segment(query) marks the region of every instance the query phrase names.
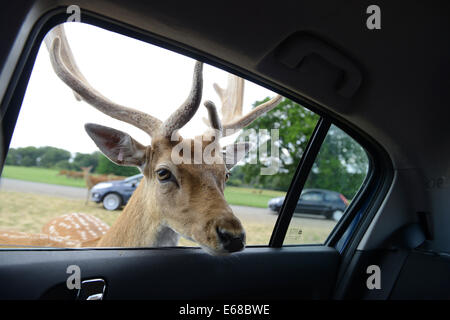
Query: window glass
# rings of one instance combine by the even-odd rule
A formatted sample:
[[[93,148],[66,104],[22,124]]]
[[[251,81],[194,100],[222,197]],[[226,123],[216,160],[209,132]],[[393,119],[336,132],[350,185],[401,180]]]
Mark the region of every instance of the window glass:
[[[316,202],[324,200],[323,199],[323,194],[319,192],[311,191],[313,192],[307,192],[303,193],[300,197],[300,201],[312,201]]]
[[[137,127],[111,117],[95,109],[71,90],[54,72],[46,46],[42,43],[30,79],[2,174],[0,198],[0,245],[27,246],[29,240],[44,239],[32,246],[94,246],[104,244],[118,246],[149,246],[156,245],[203,246],[211,239],[237,246],[227,232],[231,230],[234,236],[240,237],[239,226],[229,213],[230,209],[244,227],[247,245],[268,245],[277,216],[298,164],[319,117],[304,107],[286,98],[279,100],[276,108],[255,120],[244,129],[221,138],[221,146],[232,146],[238,142],[247,142],[250,148],[243,158],[239,148],[223,150],[234,166],[228,171],[200,170],[192,164],[190,171],[173,161],[172,154],[165,163],[158,162],[159,167],[146,167],[150,155],[159,161],[152,153],[164,148],[154,146],[154,139]],[[164,121],[183,103],[191,90],[194,60],[149,44],[82,23],[64,24],[67,38],[80,71],[91,85],[110,101],[139,110]],[[228,93],[238,82],[230,82],[229,74],[204,63],[202,102],[195,116],[177,132],[185,139],[201,135],[208,130],[208,112],[202,103],[208,99],[214,102],[224,124],[231,121],[229,116],[240,112],[222,112]],[[277,94],[245,80],[242,101],[242,115],[246,115],[258,106],[274,98]],[[160,226],[161,233],[154,237],[148,235],[152,219],[140,216],[157,210],[167,223]],[[118,136],[98,127],[85,128],[85,123],[94,123],[125,132],[128,136]],[[110,162],[111,157],[121,163],[129,162],[140,166],[151,179],[142,177],[142,172],[135,166],[123,166]],[[238,99],[225,110],[238,110],[240,103]],[[152,152],[141,150],[139,146],[152,146]],[[132,137],[136,142],[130,146],[126,144]],[[182,235],[178,241],[172,241],[178,233]],[[132,219],[137,212],[140,218],[136,221]],[[220,194],[226,179],[224,194]]]
[[[152,138],[137,127],[103,114],[78,97],[53,71],[46,46],[42,44],[31,76],[3,170],[0,188],[0,246],[89,247],[101,245],[104,240],[107,246],[208,246],[211,238],[221,245],[229,240],[228,229],[236,233],[245,229],[247,245],[267,245],[298,164],[319,118],[315,113],[284,97],[277,102],[277,107],[255,120],[241,131],[222,135],[221,146],[249,146],[242,148],[223,149],[232,160],[227,172],[213,171],[204,166],[200,171],[193,163],[190,173],[177,164],[170,153],[170,165],[159,168],[152,167],[151,178],[146,163],[148,150],[136,152],[145,160],[134,166],[117,165],[109,159],[116,157],[116,163],[124,163],[128,150],[122,145],[110,148],[111,141],[118,140],[110,135],[105,144],[98,140],[94,141],[85,128],[85,123],[95,123],[125,132],[136,141],[133,146],[152,146]],[[89,83],[110,100],[146,113],[163,121],[169,117],[185,99],[191,88],[194,60],[143,42],[81,23],[65,24],[65,30],[77,64]],[[367,173],[368,163],[364,150],[339,128],[332,126],[310,173],[285,239],[285,244],[323,243],[354,197]],[[232,106],[226,107],[226,92],[239,84],[228,73],[205,64],[203,68],[203,90],[202,103],[194,117],[178,131],[185,140],[209,131],[208,110],[202,105],[207,99],[214,102],[224,124],[233,112],[223,113],[222,109],[235,110],[240,103],[238,98]],[[276,96],[273,92],[244,80],[241,111],[245,115]],[[144,225],[151,213],[164,218],[163,233],[153,237],[148,235],[150,227]],[[128,227],[135,231],[130,237],[144,240],[122,241]],[[130,218],[137,211],[142,219],[129,226]],[[166,243],[156,243],[160,236]],[[231,211],[234,216],[222,216]]]
[[[366,152],[357,142],[333,124],[330,128],[309,175],[285,237],[284,244],[323,243],[337,223],[345,213],[350,203],[357,193],[368,173],[369,162]],[[320,189],[320,191],[312,191],[310,189]]]

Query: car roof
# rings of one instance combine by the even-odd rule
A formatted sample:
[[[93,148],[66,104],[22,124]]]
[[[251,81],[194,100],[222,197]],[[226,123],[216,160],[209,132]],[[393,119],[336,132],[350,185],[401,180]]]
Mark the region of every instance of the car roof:
[[[128,181],[133,180],[138,178],[142,178],[143,176],[143,174],[136,174],[138,175],[131,176],[125,179],[124,180],[124,181]]]
[[[326,189],[314,188],[305,188],[304,190],[303,188],[302,194],[308,192],[314,191],[318,192],[329,193],[340,194],[339,192],[331,190]]]

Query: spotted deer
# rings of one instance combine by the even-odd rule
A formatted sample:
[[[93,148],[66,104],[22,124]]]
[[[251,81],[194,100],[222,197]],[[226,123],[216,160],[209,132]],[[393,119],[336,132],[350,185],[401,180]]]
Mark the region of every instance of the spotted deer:
[[[127,133],[97,124],[87,123],[84,129],[99,148],[110,160],[119,165],[139,167],[144,177],[124,209],[110,228],[98,222],[81,228],[80,217],[85,221],[89,215],[68,216],[57,218],[47,224],[43,231],[53,236],[79,242],[80,246],[91,245],[107,247],[175,246],[181,236],[197,243],[209,253],[219,255],[239,251],[244,248],[246,238],[244,228],[224,198],[224,189],[231,168],[244,157],[249,148],[249,143],[236,143],[224,148],[220,148],[220,138],[245,127],[258,117],[277,106],[282,97],[278,95],[242,116],[243,80],[235,76],[230,76],[227,89],[214,85],[222,103],[221,119],[212,101],[203,102],[207,109],[210,128],[205,134],[191,139],[185,139],[179,135],[178,130],[188,123],[196,113],[201,103],[203,86],[202,73],[203,63],[195,62],[192,85],[188,98],[164,121],[138,110],[117,104],[105,97],[90,85],[77,67],[62,26],[57,26],[45,38],[54,71],[61,80],[72,89],[78,100],[82,100],[109,116],[132,125],[146,132],[151,138],[151,144],[146,146],[138,142]],[[180,157],[195,158],[199,145],[202,156],[207,152],[210,161],[192,162],[178,161]],[[76,232],[73,223],[79,224],[80,228]],[[80,236],[83,230],[85,237]]]

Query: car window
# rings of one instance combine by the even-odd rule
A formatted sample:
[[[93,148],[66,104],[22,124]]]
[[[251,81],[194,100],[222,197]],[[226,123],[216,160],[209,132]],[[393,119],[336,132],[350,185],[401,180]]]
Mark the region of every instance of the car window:
[[[300,200],[307,201],[315,201],[320,202],[318,201],[323,201],[323,194],[319,192],[307,192],[303,194],[302,194],[300,198]]]
[[[55,75],[46,45],[41,45],[26,92],[3,171],[0,192],[0,246],[10,244],[13,239],[25,239],[11,245],[27,246],[26,239],[46,238],[38,246],[50,247],[135,246],[200,246],[220,251],[225,242],[233,250],[241,250],[235,239],[246,240],[246,245],[268,245],[286,194],[311,136],[320,117],[302,105],[253,83],[206,64],[202,66],[203,84],[202,103],[193,117],[179,129],[163,133],[182,121],[170,121],[191,89],[192,73],[198,72],[200,64],[189,58],[158,47],[83,23],[71,23],[64,26],[76,64],[84,75],[105,97],[105,101],[117,101],[116,105],[130,106],[140,114],[138,124],[132,116],[126,121],[119,121],[95,109]],[[367,159],[361,147],[337,127],[332,127],[310,174],[301,199],[317,203],[306,210],[300,203],[289,228],[285,243],[322,243],[334,227],[337,212],[343,213],[358,189],[367,172]],[[130,210],[153,217],[164,215],[164,225],[154,229],[164,233],[164,237],[145,235],[153,229],[140,225],[128,226],[131,220],[127,218]],[[206,139],[217,132],[215,113],[223,123],[219,137],[223,149],[207,148],[201,142],[201,166],[197,166],[196,137]],[[272,104],[276,107],[240,130],[229,132],[230,114],[237,118],[260,113],[252,111]],[[329,207],[326,190],[336,191],[344,199],[339,206]],[[220,156],[226,164],[218,171],[205,166],[206,160]],[[121,228],[138,230],[132,242],[109,230],[120,233]],[[142,121],[152,122],[148,128],[161,125],[163,129],[147,132],[141,127]],[[161,141],[162,133],[172,147],[151,144],[155,141]],[[144,186],[131,191],[128,185],[136,183],[136,187],[142,179],[146,179]],[[137,239],[155,239],[164,238],[166,243],[154,243]],[[158,162],[158,166],[149,166],[149,154]],[[186,158],[192,165],[189,170],[183,165]],[[230,96],[240,97],[230,106]],[[184,142],[193,138],[189,148]],[[158,157],[152,155],[163,149]]]
[[[103,127],[90,127],[89,135],[85,123],[92,123],[122,131],[129,135],[120,141],[133,141],[133,147],[149,146],[154,140],[142,129],[99,112],[76,94],[54,72],[46,46],[42,42],[29,82],[3,170],[0,197],[0,245],[15,237],[27,239],[28,235],[60,237],[73,240],[67,246],[98,246],[138,191],[130,193],[129,184],[143,180],[139,167],[145,168],[145,161],[121,166],[128,158],[121,145],[116,154],[100,149],[101,140],[93,141],[92,136]],[[218,233],[223,227],[237,234],[245,229],[246,245],[268,245],[281,206],[294,174],[319,117],[302,105],[243,79],[244,95],[231,108],[242,106],[242,116],[273,101],[277,101],[276,108],[256,119],[243,130],[229,133],[224,130],[220,145],[227,146],[224,150],[227,166],[212,187],[207,185],[218,173],[196,171],[180,178],[173,162],[170,167],[152,168],[153,184],[163,187],[170,185],[183,191],[177,195],[167,196],[171,188],[161,189],[156,197],[151,192],[139,198],[145,199],[146,206],[137,211],[144,212],[153,208],[161,208],[168,217],[173,211],[179,215],[170,216],[173,227],[177,228],[176,220],[191,215],[190,221],[197,224],[198,234],[191,234],[185,230],[167,231],[174,239],[179,233],[183,236],[169,245],[188,246],[199,246],[207,228],[216,233],[212,238],[227,239],[227,232]],[[192,74],[197,65],[194,60],[162,48],[82,23],[71,23],[64,26],[76,63],[84,76],[107,99],[143,112],[164,121],[185,101],[192,84]],[[230,91],[240,80],[224,71],[203,63],[203,91],[202,102],[193,118],[179,130],[179,135],[185,139],[204,134],[212,124],[208,108],[202,103],[210,99],[226,125],[226,115],[221,113],[229,95],[240,93]],[[75,220],[80,227],[93,222],[90,230],[85,230],[86,239],[72,232],[71,225]],[[224,219],[204,218],[224,214]],[[117,140],[114,135],[103,147]],[[135,246],[153,246],[142,241]],[[38,246],[55,246],[51,241]],[[228,225],[217,225],[223,219]],[[223,188],[224,183],[223,195],[215,191]],[[113,181],[126,181],[122,185]],[[188,200],[177,202],[180,197]],[[141,150],[138,155],[143,156],[145,152]],[[195,216],[199,209],[203,214]],[[138,230],[146,229],[139,224]]]
[[[329,192],[328,192],[324,194],[324,199],[327,201],[339,201],[340,198],[338,194]]]
[[[324,243],[330,233],[345,213],[350,203],[357,193],[368,173],[369,167],[368,157],[361,145],[336,126],[332,125],[329,130],[327,135],[305,183],[305,189],[311,188],[322,189],[324,193],[323,201],[317,203],[317,205],[297,206],[285,237],[284,244]],[[316,197],[308,195],[312,193],[304,191],[300,199]]]

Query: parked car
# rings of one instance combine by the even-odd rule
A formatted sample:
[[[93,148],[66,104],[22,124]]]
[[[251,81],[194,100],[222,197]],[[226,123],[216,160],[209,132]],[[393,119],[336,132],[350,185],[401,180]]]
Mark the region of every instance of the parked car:
[[[138,174],[127,178],[123,180],[119,180],[99,183],[92,188],[91,193],[91,200],[97,203],[102,202],[105,209],[110,210],[116,210],[121,206],[126,204],[137,187],[143,176],[142,174]]]
[[[331,219],[338,222],[342,216],[349,203],[345,196],[340,193],[334,191],[321,189],[304,189],[300,197],[295,210],[294,213],[300,213],[324,215],[327,219]],[[284,201],[284,197],[277,197],[269,200],[268,205],[272,211],[279,212]]]

